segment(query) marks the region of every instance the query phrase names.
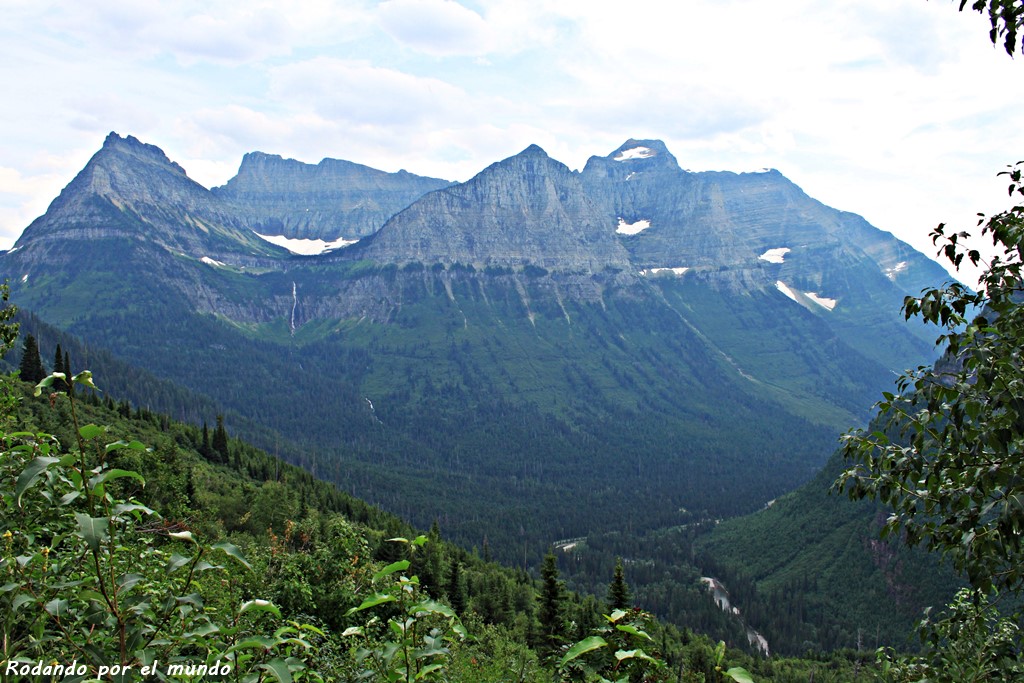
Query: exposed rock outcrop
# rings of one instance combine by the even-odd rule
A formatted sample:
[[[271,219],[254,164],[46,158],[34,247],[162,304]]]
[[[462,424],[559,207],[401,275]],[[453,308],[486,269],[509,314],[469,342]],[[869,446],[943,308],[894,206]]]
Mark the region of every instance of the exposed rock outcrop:
[[[592,273],[630,269],[629,254],[615,236],[613,219],[589,198],[581,186],[578,175],[534,145],[515,156],[492,165],[467,182],[430,193],[390,220],[375,236],[349,249],[345,258],[365,258],[384,263],[464,264],[479,268],[532,266],[563,272]]]
[[[199,258],[203,256],[231,263],[253,265],[262,264],[269,258],[286,256],[287,252],[260,239],[236,216],[204,187],[189,178],[182,167],[168,159],[160,149],[130,136],[123,138],[112,132],[85,167],[51,204],[46,213],[29,225],[16,244],[16,248],[40,247],[52,242],[60,245],[106,238],[142,240],[154,243],[171,252],[185,254]],[[73,246],[64,257],[73,257]]]
[[[300,239],[321,239],[328,242],[340,238],[354,239],[373,234],[393,215],[406,207],[427,192],[451,185],[449,181],[415,175],[404,171],[389,173],[344,160],[326,159],[315,165],[260,152],[245,154],[237,174],[223,186],[212,189],[215,195],[231,205],[236,214],[258,233]]]

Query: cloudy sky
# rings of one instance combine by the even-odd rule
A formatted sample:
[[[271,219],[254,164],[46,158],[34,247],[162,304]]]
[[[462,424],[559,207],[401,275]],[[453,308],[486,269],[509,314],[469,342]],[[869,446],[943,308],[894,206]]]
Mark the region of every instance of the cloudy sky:
[[[0,0],[0,74],[5,94],[0,120],[0,248],[7,248],[114,131],[157,145],[206,187],[223,184],[235,173],[244,152],[258,150],[314,163],[328,156],[388,169],[465,181],[486,166],[535,143],[572,168],[582,168],[589,156],[608,154],[628,138],[662,138],[685,169],[702,170],[777,168],[813,196],[837,208],[853,211],[932,254],[926,235],[939,221],[972,228],[976,214],[1006,207],[1005,183],[994,174],[1023,157],[1024,65],[988,43],[986,18],[957,12],[955,0],[638,0],[606,2],[602,0],[292,0],[286,3],[257,0]]]

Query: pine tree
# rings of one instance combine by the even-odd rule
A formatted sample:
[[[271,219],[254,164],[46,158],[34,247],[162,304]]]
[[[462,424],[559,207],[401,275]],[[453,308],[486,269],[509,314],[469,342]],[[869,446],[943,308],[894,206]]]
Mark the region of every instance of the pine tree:
[[[53,366],[53,372],[67,375],[67,372],[64,366],[64,355],[60,344],[58,343],[55,350],[55,354]],[[66,382],[58,379],[53,384],[53,388],[55,391],[66,392],[68,386]]]
[[[556,556],[550,551],[545,555],[541,571],[542,584],[538,617],[540,624],[540,646],[550,653],[555,651],[562,642],[565,631],[564,615],[565,607],[564,602],[565,596],[563,583],[560,579]]]
[[[630,600],[630,590],[625,580],[622,560],[620,556],[616,560],[612,583],[609,586],[606,600],[610,609],[620,609],[625,610],[631,607]]]
[[[419,557],[422,566],[418,568],[421,584],[432,597],[440,598],[445,587],[441,539],[441,534],[437,520],[435,519],[428,534],[428,541]]]
[[[462,564],[457,558],[453,558],[451,566],[447,591],[450,605],[455,612],[461,615],[465,613],[468,605],[468,591],[466,582],[466,578],[463,572]]]
[[[202,439],[199,448],[200,454],[207,460],[211,459],[212,450],[211,445],[210,436],[207,424],[206,424],[204,420],[202,428]]]
[[[218,462],[227,463],[230,461],[228,444],[228,438],[223,421],[223,415],[217,415],[217,425],[213,433],[211,446],[214,453],[214,457]]]
[[[20,378],[25,381],[36,384],[43,379],[46,375],[42,365],[37,341],[32,334],[28,334],[24,342],[22,359],[20,366]]]

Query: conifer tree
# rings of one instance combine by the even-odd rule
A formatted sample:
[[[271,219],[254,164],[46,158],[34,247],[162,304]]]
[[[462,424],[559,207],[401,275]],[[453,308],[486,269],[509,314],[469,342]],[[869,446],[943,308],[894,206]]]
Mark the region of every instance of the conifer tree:
[[[464,614],[468,605],[468,592],[466,582],[466,578],[462,570],[462,564],[457,558],[453,557],[451,566],[447,591],[450,605],[457,614]]]
[[[20,378],[25,381],[35,384],[42,380],[45,376],[45,372],[42,365],[37,341],[32,334],[28,334],[25,339],[23,349],[23,353],[20,368]]]
[[[53,372],[67,374],[64,364],[64,355],[60,344],[58,343],[55,350],[55,354],[53,366]],[[62,380],[57,380],[52,384],[55,391],[66,392],[68,384]]]
[[[229,463],[229,457],[228,438],[223,421],[223,415],[217,415],[217,425],[213,433],[211,446],[215,454],[214,456],[217,461],[223,463]]]
[[[565,598],[564,583],[560,580],[557,559],[553,552],[549,551],[544,558],[541,572],[542,584],[538,617],[540,624],[540,646],[550,653],[554,652],[563,641],[565,630],[564,616],[565,608],[564,602]]]
[[[621,557],[617,557],[612,581],[609,586],[607,598],[608,605],[610,609],[627,609],[631,607],[630,600],[630,591],[624,577],[623,563]]]
[[[209,431],[206,423],[204,420],[202,428],[202,439],[199,448],[200,454],[207,460],[211,459],[211,455],[212,451]]]
[[[418,571],[422,586],[435,598],[440,598],[445,586],[440,530],[438,522],[435,518],[428,534],[428,543],[424,546],[423,551],[420,555],[422,566]]]

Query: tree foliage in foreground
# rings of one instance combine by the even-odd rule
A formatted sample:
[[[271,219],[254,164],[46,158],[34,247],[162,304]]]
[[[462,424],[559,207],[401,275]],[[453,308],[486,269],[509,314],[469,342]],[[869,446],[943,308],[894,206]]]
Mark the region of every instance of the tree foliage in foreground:
[[[992,43],[997,46],[1001,40],[1006,53],[1013,57],[1017,47],[1018,34],[1024,24],[1024,4],[1019,0],[960,0],[959,10],[963,11],[970,1],[971,9],[980,13],[987,13],[990,20],[991,28],[989,33]]]
[[[929,653],[947,652],[946,658],[926,671],[931,680],[1002,680],[1004,674],[1022,671],[1021,638],[987,604],[1001,593],[1019,594],[1024,587],[1024,316],[1022,270],[1024,258],[1024,205],[1018,205],[978,223],[999,252],[985,265],[978,250],[965,247],[966,232],[948,234],[941,224],[932,235],[945,257],[958,268],[965,260],[986,266],[977,293],[956,282],[905,300],[906,318],[918,317],[943,329],[936,343],[946,346],[945,356],[933,367],[920,367],[900,377],[896,393],[885,393],[873,431],[860,430],[844,436],[844,455],[852,464],[835,483],[854,499],[875,498],[893,509],[882,534],[903,536],[909,545],[922,544],[945,555],[973,586],[970,600],[958,599],[944,617],[924,621],[922,633]],[[990,668],[977,668],[971,678],[958,678],[967,659],[995,651],[991,643],[1000,643],[1000,655]],[[1018,202],[1024,194],[1020,164],[1003,173],[1009,180],[1008,194]]]
[[[983,234],[990,235],[1001,252],[988,265],[977,293],[956,282],[905,301],[905,313],[944,328],[937,342],[946,346],[946,355],[935,367],[923,366],[902,376],[897,384],[898,394],[886,393],[879,405],[879,421],[873,432],[857,431],[845,436],[845,456],[855,463],[837,482],[855,498],[874,497],[894,508],[884,530],[888,534],[902,532],[911,546],[921,543],[948,556],[973,585],[982,590],[1005,589],[1017,592],[1024,586],[1024,416],[1024,286],[1021,275],[1024,240],[1024,204],[983,221]],[[961,246],[968,233],[946,235],[942,225],[933,234],[935,241],[944,240],[943,253],[958,267],[965,258],[976,264],[982,259],[978,251]],[[1020,165],[1008,172],[1011,195],[1024,195]]]

